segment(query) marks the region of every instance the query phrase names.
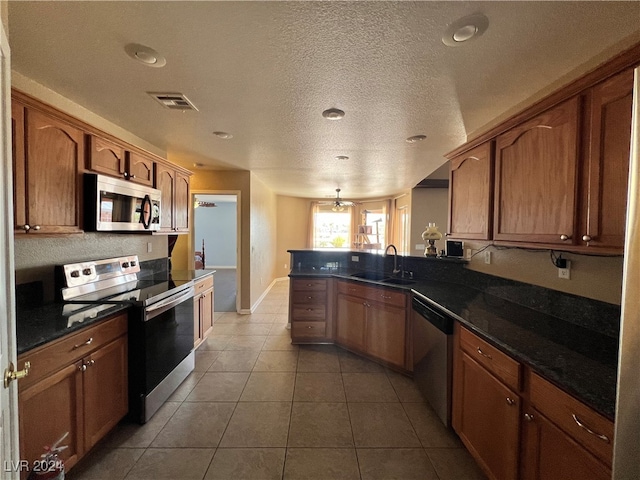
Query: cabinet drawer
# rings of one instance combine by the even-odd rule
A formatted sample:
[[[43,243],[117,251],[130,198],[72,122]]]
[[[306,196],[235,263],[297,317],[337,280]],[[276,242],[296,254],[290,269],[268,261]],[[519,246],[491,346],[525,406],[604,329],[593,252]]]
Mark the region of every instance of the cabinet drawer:
[[[530,400],[533,406],[584,447],[610,466],[612,462],[612,453],[614,429],[614,424],[610,421],[579,401],[536,374],[532,374],[530,382]]]
[[[292,303],[297,304],[325,304],[327,295],[325,291],[294,291],[292,295]]]
[[[299,320],[320,321],[318,320],[324,321],[326,318],[326,310],[325,305],[304,305],[294,304],[292,308],[292,319],[295,321]]]
[[[464,328],[460,328],[460,347],[472,358],[488,370],[512,389],[517,392],[520,390],[521,366],[519,363]]]
[[[304,338],[326,338],[326,322],[303,322],[293,321],[292,324],[292,337],[297,339]]]
[[[203,292],[208,289],[213,287],[214,283],[214,279],[213,275],[210,275],[202,279],[195,281],[194,286],[195,291],[195,295],[197,295]]]
[[[372,301],[400,307],[405,307],[407,297],[405,293],[397,290],[379,287],[370,286],[355,282],[346,282],[342,281],[338,283],[338,293],[342,293],[347,295],[360,297]]]
[[[31,369],[28,376],[20,380],[19,387],[21,391],[29,387],[45,377],[71,363],[75,362],[89,353],[106,344],[127,332],[127,314],[125,313],[82,330],[77,333],[64,337],[25,353],[18,358],[18,369],[22,369],[23,363],[28,360],[31,364]]]
[[[295,279],[292,283],[293,291],[327,291],[327,279]]]

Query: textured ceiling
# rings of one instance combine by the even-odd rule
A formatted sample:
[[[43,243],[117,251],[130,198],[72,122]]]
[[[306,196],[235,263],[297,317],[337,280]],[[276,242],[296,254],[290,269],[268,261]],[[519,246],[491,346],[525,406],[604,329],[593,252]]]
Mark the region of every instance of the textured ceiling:
[[[339,186],[345,198],[365,198],[396,193],[417,183],[444,163],[443,154],[463,143],[468,135],[599,54],[640,32],[640,2],[172,2],[38,2],[10,1],[9,6],[9,32],[13,69],[111,121],[167,152],[170,159],[193,169],[194,162],[213,168],[249,169],[278,194],[311,197],[333,196]],[[473,12],[486,14],[490,24],[483,36],[453,49],[440,42],[447,25]],[[146,94],[150,91],[182,92],[200,109],[196,112],[177,112],[164,109]],[[130,59],[123,50],[128,43],[146,44],[167,58],[165,68],[149,68]],[[347,111],[344,120],[326,121],[320,113],[331,106]],[[406,137],[424,133],[428,139],[416,144],[405,143]],[[233,133],[230,141],[214,137],[213,130]],[[336,155],[349,155],[349,160],[335,160]]]

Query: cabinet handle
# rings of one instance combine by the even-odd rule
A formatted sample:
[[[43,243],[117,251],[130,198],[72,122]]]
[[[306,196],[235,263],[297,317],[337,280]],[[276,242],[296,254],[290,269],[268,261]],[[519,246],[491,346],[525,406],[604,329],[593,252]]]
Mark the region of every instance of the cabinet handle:
[[[313,308],[308,308],[305,310],[309,312],[313,311]]]
[[[583,423],[581,421],[575,414],[572,414],[572,417],[576,424],[581,428],[585,430],[590,434],[594,436],[607,443],[611,442],[610,441],[610,440],[606,435],[597,433]]]
[[[311,326],[307,326],[307,329],[311,329],[314,327]]]
[[[592,239],[592,237],[588,235],[584,234],[586,235],[583,235],[582,240],[586,242],[590,242]]]
[[[488,359],[492,360],[492,356],[483,352],[480,347],[477,347],[477,352],[481,355]]]
[[[508,397],[506,397],[506,403],[511,406],[515,404],[516,402],[512,398]]]
[[[566,241],[571,239],[571,236],[570,235],[562,234],[560,237],[560,238],[562,241]]]
[[[87,368],[94,365],[95,364],[95,360],[91,359],[89,361],[84,363],[84,364]]]
[[[310,296],[305,297],[309,300],[310,300],[314,297]]]
[[[384,299],[391,299],[392,297],[390,296],[381,294],[380,297]]]
[[[26,232],[27,232],[31,229],[30,225],[26,224],[20,227],[20,228]]]
[[[534,420],[534,416],[535,415],[526,413],[525,415],[524,413],[524,418],[529,422],[533,421]]]
[[[85,364],[83,364],[78,367],[78,370],[82,372],[86,371],[87,367],[87,365]]]
[[[36,224],[33,228],[33,230],[38,231],[41,229],[41,226],[37,225]]]
[[[83,343],[77,344],[73,346],[72,350],[73,350],[86,346],[90,345],[93,341],[93,337],[90,337],[88,340]]]
[[[136,178],[137,177],[133,174],[129,174],[129,178],[132,179]]]

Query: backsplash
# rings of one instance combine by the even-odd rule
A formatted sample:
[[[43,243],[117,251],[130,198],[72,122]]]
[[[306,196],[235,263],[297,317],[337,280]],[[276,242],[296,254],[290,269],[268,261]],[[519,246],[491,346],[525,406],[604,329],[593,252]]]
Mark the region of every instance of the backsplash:
[[[454,259],[439,259],[408,256],[398,256],[398,268],[412,272],[416,278],[456,283],[480,290],[489,294],[552,316],[581,327],[596,331],[613,338],[618,338],[620,326],[620,306],[613,304],[490,275],[468,269],[466,260]],[[291,264],[295,270],[299,265],[305,267],[316,267],[320,273],[329,269],[370,270],[382,270],[389,273],[393,270],[393,255],[385,256],[379,253],[344,251],[315,251],[293,250]],[[351,256],[358,256],[359,262],[352,261]]]

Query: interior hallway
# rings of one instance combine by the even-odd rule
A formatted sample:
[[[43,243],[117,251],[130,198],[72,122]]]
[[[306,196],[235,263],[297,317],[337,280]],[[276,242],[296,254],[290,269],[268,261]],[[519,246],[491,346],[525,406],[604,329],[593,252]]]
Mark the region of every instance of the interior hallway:
[[[334,346],[291,346],[287,328],[288,281],[278,281],[253,314],[217,313],[213,334],[196,352],[196,369],[150,421],[144,426],[123,423],[67,475],[70,480],[89,479],[201,480],[206,479],[385,479],[456,480],[485,478],[455,435],[444,427],[423,400],[411,380]]]

